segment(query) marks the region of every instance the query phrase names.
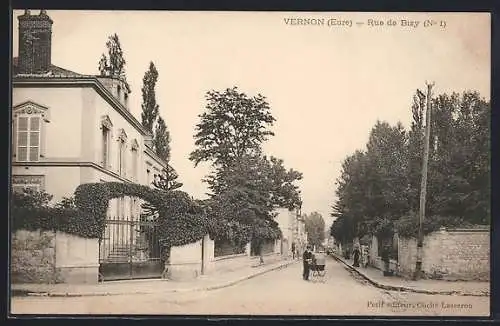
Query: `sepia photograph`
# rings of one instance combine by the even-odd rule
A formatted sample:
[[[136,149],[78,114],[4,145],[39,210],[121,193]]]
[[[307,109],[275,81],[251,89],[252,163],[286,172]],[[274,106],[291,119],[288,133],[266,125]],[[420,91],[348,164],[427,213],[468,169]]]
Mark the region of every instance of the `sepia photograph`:
[[[33,8],[12,10],[10,222],[10,316],[35,315],[144,315],[311,316],[490,317],[490,225],[491,13],[481,12],[334,12],[49,10]]]

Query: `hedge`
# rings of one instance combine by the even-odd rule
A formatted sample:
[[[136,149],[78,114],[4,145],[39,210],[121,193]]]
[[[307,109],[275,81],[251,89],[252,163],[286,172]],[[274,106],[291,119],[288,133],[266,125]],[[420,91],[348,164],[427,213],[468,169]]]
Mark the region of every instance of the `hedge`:
[[[238,222],[209,217],[209,207],[201,201],[192,200],[187,193],[178,190],[166,192],[137,184],[113,182],[104,183],[89,183],[78,186],[74,194],[74,200],[65,199],[56,207],[45,206],[23,205],[23,197],[17,197],[11,210],[13,232],[20,229],[33,230],[56,230],[87,238],[101,238],[104,233],[108,208],[110,200],[126,196],[131,196],[143,199],[156,209],[159,216],[156,221],[160,235],[163,235],[162,242],[163,246],[180,246],[195,242],[201,239],[208,233],[212,239],[235,241],[239,243],[247,243],[253,236],[265,239],[274,239],[282,236],[277,224],[249,226]]]

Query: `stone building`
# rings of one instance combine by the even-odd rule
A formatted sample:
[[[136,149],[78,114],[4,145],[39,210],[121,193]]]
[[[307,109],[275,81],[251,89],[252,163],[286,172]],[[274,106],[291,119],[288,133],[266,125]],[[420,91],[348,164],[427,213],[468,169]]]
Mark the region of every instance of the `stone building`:
[[[286,255],[291,255],[291,247],[292,243],[295,243],[298,249],[301,251],[307,242],[307,235],[305,231],[305,222],[303,218],[298,211],[283,208],[277,210],[278,215],[277,215],[276,219],[282,232],[281,246],[281,252]]]
[[[60,67],[52,63],[51,56],[53,22],[44,9],[37,14],[27,10],[18,17],[19,31],[19,57],[13,58],[12,77],[12,191],[20,191],[24,188],[43,190],[54,196],[53,201],[58,202],[64,197],[70,197],[79,184],[98,182],[126,182],[150,185],[157,174],[167,167],[167,163],[155,154],[152,145],[152,136],[131,113],[128,100],[131,91],[127,83],[119,77],[81,74]],[[123,273],[127,274],[130,269],[128,265],[132,258],[145,260],[154,264],[150,255],[137,253],[134,248],[141,247],[143,251],[147,251],[147,244],[138,244],[139,238],[134,232],[141,212],[141,200],[125,197],[110,201],[108,223],[99,251],[100,269],[108,263],[123,264]],[[161,273],[159,265],[152,274]]]

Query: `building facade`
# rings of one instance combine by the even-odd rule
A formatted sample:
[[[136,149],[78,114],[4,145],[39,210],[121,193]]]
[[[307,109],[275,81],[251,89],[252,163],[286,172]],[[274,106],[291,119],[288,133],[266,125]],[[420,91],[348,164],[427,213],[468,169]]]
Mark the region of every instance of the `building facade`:
[[[83,75],[54,65],[51,61],[52,27],[53,22],[44,9],[36,15],[27,10],[19,18],[19,57],[13,59],[12,128],[12,191],[21,191],[24,187],[45,191],[53,196],[54,203],[65,197],[71,197],[79,184],[99,182],[125,182],[150,185],[154,179],[168,165],[153,152],[152,136],[131,113],[128,101],[130,90],[127,83],[120,78],[109,76]],[[104,261],[110,256],[130,253],[134,240],[133,221],[138,220],[141,212],[141,202],[138,198],[125,197],[111,200],[108,211],[109,219],[123,221],[119,223],[108,223],[101,248],[100,259]]]
[[[307,235],[305,231],[305,222],[303,218],[298,211],[294,210],[290,210],[283,208],[277,210],[277,215],[276,219],[282,232],[281,247],[281,252],[287,255],[291,255],[291,249],[292,243],[295,243],[296,247],[301,252],[307,243]]]

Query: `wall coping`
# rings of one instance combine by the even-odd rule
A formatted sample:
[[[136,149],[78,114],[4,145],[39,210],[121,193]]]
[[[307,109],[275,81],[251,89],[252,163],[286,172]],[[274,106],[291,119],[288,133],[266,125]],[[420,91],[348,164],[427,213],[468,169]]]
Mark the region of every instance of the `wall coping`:
[[[232,259],[241,257],[248,256],[248,254],[247,253],[243,253],[241,254],[235,254],[222,256],[216,257],[212,260],[215,261],[219,261],[228,259]]]
[[[170,266],[175,266],[192,265],[200,265],[201,263],[201,261],[197,261],[199,262],[192,262],[176,263],[168,263],[165,265]]]
[[[282,255],[279,253],[272,252],[272,253],[263,254],[262,257],[265,257],[273,255]],[[256,256],[250,256],[252,260],[253,259],[259,259],[260,256],[258,255]]]
[[[473,228],[469,229],[465,228],[460,228],[446,229],[446,227],[443,231],[445,232],[452,233],[469,233],[467,232],[474,233],[490,233],[491,229],[489,227],[487,228]]]
[[[78,265],[71,264],[67,265],[63,265],[57,266],[56,264],[56,268],[97,268],[101,265],[99,264],[84,264]]]

